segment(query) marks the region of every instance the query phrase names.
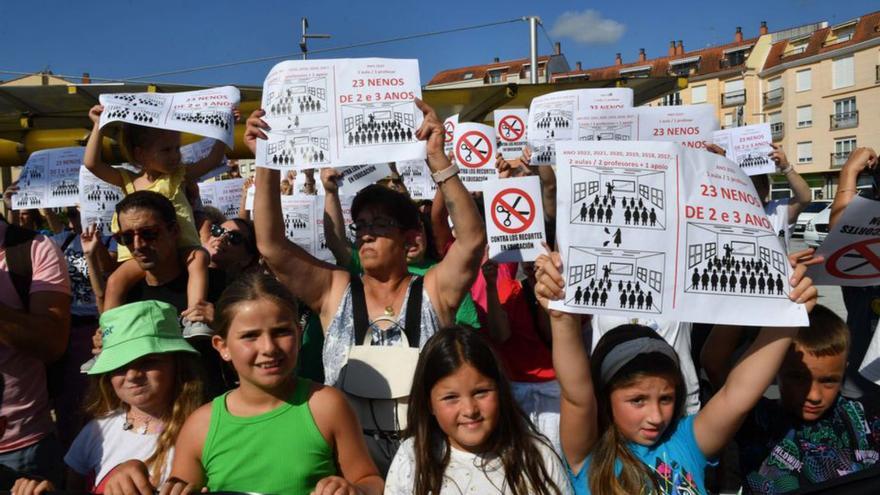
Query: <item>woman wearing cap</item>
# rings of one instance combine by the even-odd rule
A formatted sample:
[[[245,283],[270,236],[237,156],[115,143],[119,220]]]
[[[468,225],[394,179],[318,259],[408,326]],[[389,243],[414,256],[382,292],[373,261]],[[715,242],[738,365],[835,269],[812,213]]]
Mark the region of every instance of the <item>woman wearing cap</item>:
[[[91,377],[90,391],[86,401],[86,412],[92,419],[81,431],[73,442],[64,459],[68,467],[67,490],[87,490],[97,493],[130,493],[139,491],[135,487],[159,487],[170,471],[174,443],[186,418],[203,403],[202,387],[195,350],[181,337],[176,309],[170,305],[159,301],[143,301],[117,307],[102,314],[100,324],[103,334],[103,351],[88,373]],[[54,489],[48,481],[19,479],[12,490],[15,495],[38,493]]]

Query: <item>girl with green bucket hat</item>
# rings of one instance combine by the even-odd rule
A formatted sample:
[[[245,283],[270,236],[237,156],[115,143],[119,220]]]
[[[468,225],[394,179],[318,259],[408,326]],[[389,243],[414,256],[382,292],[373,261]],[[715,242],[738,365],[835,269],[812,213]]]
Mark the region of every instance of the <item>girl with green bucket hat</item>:
[[[218,397],[195,412],[186,422],[177,441],[170,481],[161,486],[160,494],[166,495],[198,490],[270,493],[278,495],[347,493],[380,494],[384,485],[370,457],[354,412],[341,391],[296,376],[295,371],[301,334],[295,300],[286,287],[270,276],[259,273],[248,273],[226,288],[216,306],[214,326],[217,332],[212,341],[222,358],[233,365],[239,377],[239,387]]]
[[[181,337],[176,308],[166,303],[151,300],[127,304],[104,312],[99,319],[103,337],[103,350],[88,373],[91,377],[90,390],[85,402],[85,412],[92,418],[75,439],[65,457],[68,468],[67,489],[103,493],[105,488],[115,492],[146,483],[158,488],[170,473],[174,444],[187,417],[203,403],[202,384],[196,351]],[[13,494],[30,494],[54,489],[48,481],[19,479],[13,489]]]

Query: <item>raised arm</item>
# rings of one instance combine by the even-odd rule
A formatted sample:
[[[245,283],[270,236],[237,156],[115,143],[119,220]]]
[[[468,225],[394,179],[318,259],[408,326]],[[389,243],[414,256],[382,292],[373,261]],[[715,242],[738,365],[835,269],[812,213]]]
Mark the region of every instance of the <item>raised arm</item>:
[[[839,177],[839,184],[832,204],[829,225],[829,229],[832,229],[848,205],[858,193],[857,185],[858,175],[865,170],[875,170],[879,166],[877,153],[871,148],[858,148],[852,152],[840,172]]]
[[[697,415],[694,421],[694,435],[701,452],[708,458],[716,456],[734,436],[748,413],[757,403],[767,388],[772,382],[798,329],[786,327],[782,328],[764,328],[737,364],[730,372],[725,383],[708,403]],[[806,250],[790,255],[790,261],[796,266],[791,281],[793,287],[789,295],[793,301],[806,304],[808,312],[816,304],[818,293],[811,280],[804,276],[808,264],[815,264],[821,262],[823,258],[811,258],[812,250]]]
[[[430,211],[431,227],[434,237],[435,248],[440,257],[444,256],[448,245],[454,240],[451,228],[448,223],[449,215],[444,200],[444,196],[441,189],[438,187],[432,202]]]
[[[254,181],[252,177],[249,177],[243,181],[242,192],[240,200],[238,217],[246,220],[250,220],[250,214],[246,208],[247,200],[247,194],[250,186],[254,184]]]
[[[783,150],[778,145],[770,144],[775,150],[769,155],[775,163],[778,171],[786,176],[789,183],[794,194],[792,200],[788,206],[788,224],[795,224],[799,215],[812,201],[812,194],[809,186],[803,178],[794,168],[789,162]]]
[[[475,203],[456,174],[440,182],[439,189],[443,191],[444,202],[454,225],[456,239],[441,262],[429,270],[425,278],[425,285],[443,324],[451,324],[454,320],[453,316],[462,299],[475,280],[486,243],[486,236],[481,218],[477,212]],[[424,114],[423,124],[416,134],[419,139],[427,141],[427,162],[431,172],[436,173],[449,169],[452,165],[444,151],[444,141],[445,131],[441,122],[432,108],[417,98],[415,103]]]
[[[284,226],[281,204],[279,171],[258,167],[256,171],[254,207],[254,222],[258,249],[272,271],[291,291],[295,295],[314,311],[320,314],[324,328],[327,328],[349,280],[348,273],[316,259],[303,249],[287,239],[284,233]],[[253,152],[256,146],[256,139],[267,139],[262,129],[268,129],[268,125],[260,118],[265,114],[262,110],[256,110],[247,121],[245,142]]]
[[[214,144],[211,149],[208,155],[201,159],[191,164],[186,164],[186,178],[196,183],[199,178],[220,166],[225,154],[226,144],[219,140],[215,140]]]
[[[598,433],[596,400],[589,361],[581,330],[581,320],[579,316],[548,309],[553,339],[552,352],[553,365],[561,391],[560,437],[563,452],[573,472],[578,472],[596,441]],[[535,294],[542,307],[547,308],[549,300],[557,300],[563,298],[564,282],[560,273],[561,267],[561,259],[558,253],[540,256],[536,262],[537,272],[537,281],[535,287]]]
[[[84,164],[91,173],[105,182],[120,187],[124,186],[123,180],[120,172],[102,161],[102,132],[99,124],[100,116],[104,109],[103,105],[94,105],[89,112],[89,117],[93,123],[93,128],[89,135],[84,153]]]
[[[321,170],[320,176],[325,192],[324,208],[323,217],[324,221],[323,226],[325,239],[327,246],[333,254],[339,266],[348,267],[351,263],[353,249],[346,236],[344,217],[338,191],[339,172],[333,168],[326,168]]]

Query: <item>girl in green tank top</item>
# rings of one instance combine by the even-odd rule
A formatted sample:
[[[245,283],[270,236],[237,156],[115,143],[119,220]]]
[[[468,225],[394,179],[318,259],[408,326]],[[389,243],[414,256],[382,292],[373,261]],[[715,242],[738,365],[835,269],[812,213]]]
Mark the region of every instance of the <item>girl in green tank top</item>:
[[[214,348],[235,368],[240,380],[239,387],[218,397],[195,412],[186,422],[177,441],[170,481],[163,486],[162,493],[172,493],[188,487],[196,492],[204,487],[211,491],[259,492],[279,495],[336,493],[339,489],[371,494],[381,494],[384,485],[369,455],[353,411],[340,391],[294,376],[300,333],[295,302],[286,288],[270,276],[255,273],[246,275],[228,287],[218,302],[215,319],[218,335],[213,338]]]

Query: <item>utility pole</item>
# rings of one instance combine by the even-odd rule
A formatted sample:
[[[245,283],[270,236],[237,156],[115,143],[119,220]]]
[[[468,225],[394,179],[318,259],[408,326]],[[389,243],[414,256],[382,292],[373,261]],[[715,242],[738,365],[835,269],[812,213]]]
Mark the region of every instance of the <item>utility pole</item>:
[[[537,28],[541,21],[540,17],[536,16],[527,16],[522,19],[529,21],[530,45],[530,84],[538,84],[538,66],[537,62],[538,56],[538,39]]]
[[[302,54],[302,59],[306,61],[308,52],[307,41],[309,39],[328,39],[332,36],[328,34],[307,34],[307,30],[309,25],[306,17],[301,17],[301,23],[302,35],[299,44]]]

